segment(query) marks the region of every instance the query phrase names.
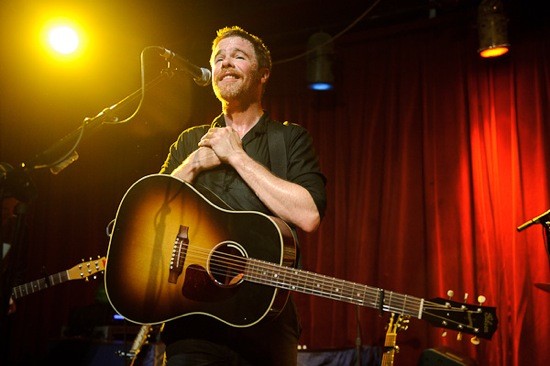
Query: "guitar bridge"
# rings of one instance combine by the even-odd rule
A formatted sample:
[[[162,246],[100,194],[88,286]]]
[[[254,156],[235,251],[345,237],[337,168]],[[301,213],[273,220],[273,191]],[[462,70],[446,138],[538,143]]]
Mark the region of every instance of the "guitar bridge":
[[[170,261],[169,275],[168,280],[169,283],[177,283],[178,278],[183,271],[184,262],[186,255],[189,242],[188,233],[189,227],[180,225],[179,232],[176,237],[174,244]]]

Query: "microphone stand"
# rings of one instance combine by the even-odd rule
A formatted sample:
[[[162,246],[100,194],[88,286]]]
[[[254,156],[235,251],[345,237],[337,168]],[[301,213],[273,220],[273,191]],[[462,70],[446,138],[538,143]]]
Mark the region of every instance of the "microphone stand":
[[[535,224],[541,224],[543,229],[543,234],[545,247],[550,265],[550,210],[545,212],[524,223],[517,227],[518,232],[523,230]],[[534,286],[546,292],[550,292],[550,283],[535,283]]]
[[[362,364],[361,355],[362,357],[362,346],[361,329],[359,315],[359,306],[356,306],[356,340],[355,344],[356,348],[356,359],[355,366],[361,366]]]
[[[84,132],[88,133],[95,132],[101,127],[106,124],[121,124],[127,122],[137,115],[142,103],[145,90],[158,83],[165,78],[171,78],[174,74],[168,69],[164,69],[161,74],[143,87],[135,91],[120,101],[113,105],[104,109],[94,117],[86,117],[83,121],[82,125],[72,132],[62,138],[48,149],[37,155],[28,163],[21,164],[23,168],[36,170],[42,168],[50,168],[51,173],[56,174],[78,159],[78,154],[75,149],[80,143],[84,136]],[[118,116],[114,113],[132,101],[136,100],[139,96],[141,99],[138,107],[132,115],[124,120],[120,120]]]
[[[550,216],[550,210],[547,211],[524,223],[518,226],[516,229],[519,232],[523,230],[524,230],[532,225],[537,224],[545,224],[545,221],[548,221]],[[550,223],[546,222],[546,226]]]
[[[94,117],[90,118],[85,118],[81,126],[76,130],[64,137],[51,147],[35,157],[30,163],[23,163],[22,168],[27,169],[50,168],[51,173],[56,174],[78,159],[78,154],[75,149],[80,143],[84,135],[85,130],[89,132],[95,131],[99,127],[105,124],[120,124],[125,123],[133,119],[137,115],[140,110],[147,90],[161,81],[166,78],[171,78],[178,69],[170,67],[169,61],[167,67],[162,70],[160,74],[147,83],[145,81],[145,52],[148,51],[158,50],[158,47],[152,46],[144,49],[141,53],[141,88],[132,93],[117,103],[109,107],[104,109]],[[139,103],[133,114],[122,121],[113,113],[139,97],[141,97]],[[52,163],[51,158],[58,156]],[[62,154],[60,158],[58,154]]]
[[[79,158],[76,149],[86,134],[95,131],[104,124],[118,124],[130,121],[139,111],[145,95],[145,91],[166,78],[171,78],[174,73],[172,69],[163,69],[159,75],[147,84],[142,81],[142,87],[110,107],[104,109],[93,118],[86,117],[81,126],[55,143],[49,148],[37,155],[29,162],[20,164],[14,168],[9,164],[0,162],[0,202],[3,208],[4,198],[15,198],[18,202],[14,210],[15,224],[14,231],[11,236],[9,250],[5,257],[0,257],[0,338],[2,354],[6,354],[9,349],[9,337],[8,316],[9,302],[19,266],[22,261],[22,255],[25,251],[23,247],[23,238],[25,222],[25,216],[29,205],[37,196],[36,188],[30,176],[31,171],[47,167],[55,175]],[[139,97],[141,97],[138,107],[132,115],[122,121],[113,113]],[[4,238],[0,234],[0,244],[4,247]]]

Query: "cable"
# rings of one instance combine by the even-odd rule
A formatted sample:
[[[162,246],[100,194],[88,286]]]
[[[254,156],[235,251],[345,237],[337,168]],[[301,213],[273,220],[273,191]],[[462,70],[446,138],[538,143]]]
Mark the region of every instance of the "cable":
[[[332,42],[346,33],[364,18],[376,7],[381,0],[377,0],[348,26],[325,42],[315,47],[295,56],[285,59],[280,60],[273,63],[273,65],[278,64],[294,61],[301,58],[306,56],[311,53],[319,49]]]

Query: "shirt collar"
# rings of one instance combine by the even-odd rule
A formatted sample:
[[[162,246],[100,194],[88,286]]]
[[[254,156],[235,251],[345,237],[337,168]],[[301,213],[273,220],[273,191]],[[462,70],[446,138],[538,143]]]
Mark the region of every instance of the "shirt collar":
[[[264,111],[263,115],[260,118],[257,124],[248,132],[246,136],[252,136],[248,138],[251,138],[261,134],[265,134],[267,131],[267,122],[269,118],[268,112]],[[225,127],[226,125],[225,119],[223,113],[222,113],[216,117],[211,124],[211,128],[220,127]]]

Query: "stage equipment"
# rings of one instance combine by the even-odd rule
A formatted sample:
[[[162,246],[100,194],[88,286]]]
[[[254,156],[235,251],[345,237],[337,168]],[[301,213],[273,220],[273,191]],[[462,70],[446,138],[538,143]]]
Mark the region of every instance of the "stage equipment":
[[[549,263],[550,265],[550,209],[529,220],[517,227],[518,232],[523,230],[535,224],[541,224],[543,231],[544,242],[547,255]],[[547,292],[550,292],[550,283],[535,283],[535,287]]]
[[[212,75],[209,69],[199,67],[191,63],[187,60],[175,53],[169,50],[164,48],[159,48],[163,51],[160,55],[165,58],[168,62],[175,66],[179,70],[185,71],[187,73],[192,76],[196,84],[200,86],[206,86],[210,84]]]
[[[477,364],[474,360],[468,357],[462,356],[458,354],[453,350],[447,347],[438,347],[424,350],[422,354],[420,359],[419,366],[476,366]]]
[[[510,45],[508,39],[507,24],[508,20],[504,12],[502,3],[498,0],[483,0],[478,7],[477,19],[479,42],[479,47],[478,52],[482,58],[488,58],[497,57],[505,54],[509,51]]]
[[[333,56],[333,48],[332,37],[328,34],[324,32],[318,32],[309,37],[307,48],[308,49],[307,62],[307,79],[309,89],[321,91],[333,89],[334,77],[332,70]]]

